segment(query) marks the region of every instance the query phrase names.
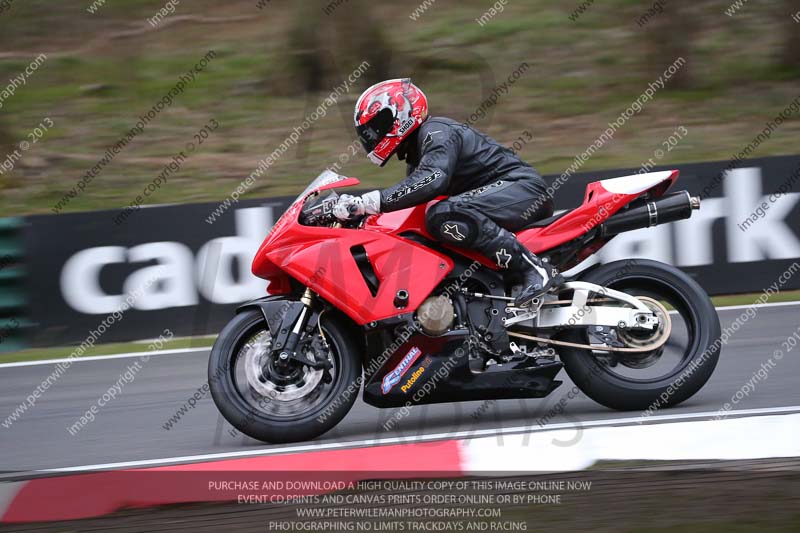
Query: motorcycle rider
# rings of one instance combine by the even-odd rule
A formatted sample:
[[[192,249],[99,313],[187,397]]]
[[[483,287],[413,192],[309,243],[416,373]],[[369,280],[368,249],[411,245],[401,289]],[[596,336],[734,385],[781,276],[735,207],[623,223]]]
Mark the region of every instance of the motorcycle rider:
[[[553,201],[546,193],[546,184],[536,170],[516,156],[514,152],[469,126],[447,118],[428,116],[427,100],[422,91],[407,78],[383,81],[365,90],[356,103],[354,117],[357,134],[371,161],[382,167],[395,152],[399,159],[407,161],[407,177],[399,183],[382,190],[376,190],[357,196],[343,194],[332,211],[339,220],[349,220],[370,214],[400,210],[431,201],[443,194],[450,197],[430,206],[426,213],[426,226],[429,233],[439,241],[460,247],[473,249],[494,260],[499,268],[522,278],[523,288],[515,300],[515,306],[524,306],[564,281],[560,274],[538,258],[516,239],[514,232],[535,221],[553,215]]]

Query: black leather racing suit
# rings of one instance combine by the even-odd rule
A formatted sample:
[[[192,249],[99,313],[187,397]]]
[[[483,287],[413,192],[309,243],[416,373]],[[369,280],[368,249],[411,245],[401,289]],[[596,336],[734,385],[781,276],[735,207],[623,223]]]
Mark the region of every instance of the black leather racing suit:
[[[429,233],[440,241],[479,251],[496,262],[500,268],[520,272],[530,269],[531,261],[541,264],[516,238],[512,233],[535,221],[553,215],[553,203],[546,193],[546,185],[536,170],[516,156],[514,152],[467,125],[443,117],[429,117],[400,148],[398,155],[408,161],[407,177],[401,182],[381,191],[381,211],[390,212],[427,202],[441,195],[450,196],[428,208],[426,222]]]

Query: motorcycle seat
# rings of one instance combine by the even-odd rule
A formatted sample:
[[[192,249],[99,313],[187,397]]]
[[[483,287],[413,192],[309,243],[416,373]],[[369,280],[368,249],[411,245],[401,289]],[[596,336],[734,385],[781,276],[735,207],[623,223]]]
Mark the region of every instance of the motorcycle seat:
[[[572,211],[574,209],[569,209],[549,217],[538,220],[533,221],[523,227],[519,231],[535,228],[545,227],[555,222]]]

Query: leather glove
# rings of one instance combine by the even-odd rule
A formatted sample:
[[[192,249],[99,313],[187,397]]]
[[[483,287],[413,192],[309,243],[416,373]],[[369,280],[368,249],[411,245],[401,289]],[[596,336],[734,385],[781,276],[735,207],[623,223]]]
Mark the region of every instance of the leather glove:
[[[333,209],[333,215],[339,220],[344,221],[356,219],[365,215],[380,214],[380,192],[376,190],[364,194],[360,196],[342,194]]]

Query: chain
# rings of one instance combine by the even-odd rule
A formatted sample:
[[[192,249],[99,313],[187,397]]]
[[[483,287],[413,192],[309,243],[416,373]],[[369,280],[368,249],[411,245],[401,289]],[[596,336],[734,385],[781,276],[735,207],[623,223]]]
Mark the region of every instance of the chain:
[[[659,302],[650,298],[641,296],[639,299],[647,302],[656,307],[663,317],[664,329],[659,340],[651,345],[641,348],[600,347],[595,345],[575,343],[550,339],[546,338],[509,331],[507,332],[509,336],[516,337],[547,344],[593,350],[598,351],[630,353],[643,353],[650,352],[662,347],[667,341],[671,333],[671,320],[667,311]]]

